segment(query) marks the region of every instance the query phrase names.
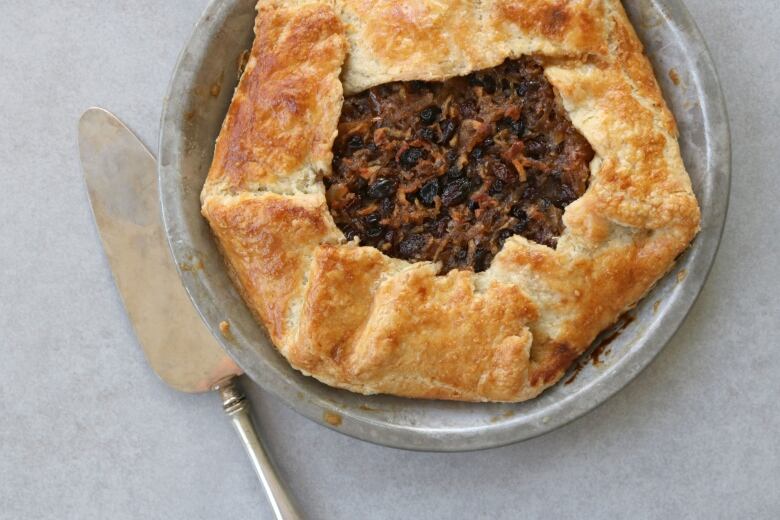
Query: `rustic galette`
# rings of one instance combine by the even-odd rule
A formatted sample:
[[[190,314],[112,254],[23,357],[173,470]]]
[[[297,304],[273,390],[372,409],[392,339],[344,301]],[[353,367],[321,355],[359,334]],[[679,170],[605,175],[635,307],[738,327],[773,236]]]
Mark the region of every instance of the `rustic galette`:
[[[663,99],[651,67],[619,0],[262,0],[258,3],[254,45],[223,125],[202,195],[202,206],[238,290],[291,366],[327,384],[361,393],[472,401],[522,401],[536,396],[556,381],[602,330],[633,306],[671,267],[699,230],[700,211],[680,155],[675,122]]]

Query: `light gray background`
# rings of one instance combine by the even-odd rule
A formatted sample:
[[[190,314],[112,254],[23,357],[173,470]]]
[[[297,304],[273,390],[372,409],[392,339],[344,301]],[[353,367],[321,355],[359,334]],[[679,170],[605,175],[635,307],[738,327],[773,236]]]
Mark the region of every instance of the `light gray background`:
[[[270,512],[239,443],[213,395],[187,396],[168,390],[148,369],[118,299],[89,211],[77,156],[76,120],[89,105],[101,105],[117,113],[154,151],[162,100],[175,60],[207,0],[82,0],[78,1],[4,0],[0,6],[0,518],[270,518]],[[342,436],[304,419],[256,388],[251,392],[266,439],[308,516],[315,518],[674,518],[777,518],[780,513],[780,357],[777,350],[780,327],[780,204],[780,142],[780,4],[775,0],[690,0],[686,1],[710,45],[721,76],[731,116],[734,151],[732,204],[721,251],[705,290],[680,332],[647,371],[605,405],[570,425],[540,438],[505,448],[466,454],[421,454],[382,448]]]

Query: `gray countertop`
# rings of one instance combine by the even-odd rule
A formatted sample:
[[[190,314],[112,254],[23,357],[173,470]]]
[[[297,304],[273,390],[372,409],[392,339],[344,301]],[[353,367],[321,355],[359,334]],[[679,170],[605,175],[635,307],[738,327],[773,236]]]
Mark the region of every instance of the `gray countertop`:
[[[148,370],[117,295],[90,214],[77,155],[75,124],[83,109],[98,104],[116,112],[154,150],[162,100],[175,60],[207,0],[70,1],[10,0],[0,7],[0,354],[0,518],[164,518],[168,519],[271,518],[268,506],[239,443],[213,395],[189,396],[169,390]],[[686,1],[710,45],[722,79],[732,121],[734,163],[731,208],[721,250],[703,294],[678,334],[653,364],[623,391],[592,413],[546,436],[500,449],[465,454],[424,454],[377,447],[327,430],[298,415],[256,387],[251,392],[264,436],[307,515],[313,518],[615,518],[777,518],[780,513],[780,325],[780,208],[775,199],[780,193],[780,32],[780,4],[775,0],[690,0]]]

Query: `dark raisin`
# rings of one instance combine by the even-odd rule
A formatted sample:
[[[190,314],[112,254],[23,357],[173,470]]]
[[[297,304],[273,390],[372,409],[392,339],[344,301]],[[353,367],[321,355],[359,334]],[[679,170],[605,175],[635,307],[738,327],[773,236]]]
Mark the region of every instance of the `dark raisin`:
[[[528,217],[521,204],[515,204],[510,210],[510,215],[515,218],[521,221],[527,221]]]
[[[348,186],[353,191],[358,192],[366,188],[367,184],[367,181],[361,177],[357,176],[353,178],[353,179]]]
[[[439,123],[441,131],[441,136],[440,143],[446,143],[450,141],[455,134],[457,127],[456,123],[451,119],[445,119]]]
[[[480,147],[476,147],[471,151],[470,156],[472,159],[477,160],[481,159],[484,153],[484,150]]]
[[[499,247],[503,246],[504,243],[507,239],[515,234],[512,230],[506,228],[501,230],[500,230],[498,234],[498,241]]]
[[[457,165],[452,165],[448,170],[446,175],[448,180],[452,180],[460,178],[465,174],[465,169],[458,168]]]
[[[369,151],[373,154],[376,154],[379,150],[378,146],[375,143],[371,142],[367,147]]]
[[[343,230],[345,237],[346,240],[349,241],[353,240],[358,234],[356,230],[351,227],[345,227]]]
[[[535,80],[523,80],[520,84],[516,86],[515,90],[518,96],[525,96],[530,92],[538,89],[540,86],[539,82]]]
[[[475,100],[471,99],[466,99],[460,103],[459,107],[459,111],[462,117],[468,119],[472,118],[476,116],[478,112],[478,108]]]
[[[508,181],[512,175],[509,168],[502,162],[498,162],[493,164],[492,170],[494,176],[503,181]]]
[[[479,204],[477,201],[473,200],[469,200],[469,201],[467,205],[468,209],[472,211],[477,211],[475,210],[479,209]]]
[[[510,89],[510,85],[509,81],[505,78],[501,80],[501,86],[503,91],[509,91]]]
[[[437,142],[437,135],[436,131],[432,128],[428,127],[424,127],[419,131],[420,138],[430,142]]]
[[[496,124],[497,130],[500,130],[504,128],[511,128],[513,121],[511,118],[507,117],[502,117],[502,118],[498,120]]]
[[[436,237],[442,237],[447,231],[450,220],[447,216],[444,216],[435,221],[435,227],[433,233]]]
[[[437,220],[431,219],[429,219],[424,222],[423,227],[425,231],[426,232],[430,233],[434,233],[437,228]]]
[[[445,186],[441,197],[442,203],[445,206],[450,207],[464,202],[468,195],[470,182],[469,179],[456,179]]]
[[[419,194],[419,198],[422,203],[427,206],[431,207],[435,205],[435,198],[438,194],[439,184],[437,179],[433,179],[428,182],[420,189]]]
[[[491,95],[495,93],[496,89],[496,84],[495,80],[492,76],[486,75],[482,81],[484,90],[486,93]]]
[[[473,190],[475,190],[480,187],[483,183],[483,180],[479,175],[472,177],[469,180],[471,186]]]
[[[451,149],[447,151],[446,156],[447,162],[451,164],[455,162],[458,158],[459,156],[457,152],[457,151]]]
[[[480,78],[476,74],[472,74],[467,77],[469,85],[472,86],[482,86],[482,82]]]
[[[378,226],[381,219],[380,213],[374,212],[364,217],[363,220],[367,227],[374,227]]]
[[[380,205],[382,216],[388,216],[392,214],[395,206],[395,201],[391,198],[382,199],[381,206]]]
[[[423,149],[415,147],[410,147],[401,154],[400,161],[401,165],[407,168],[411,168],[415,166],[423,156]]]
[[[381,226],[377,227],[373,227],[366,229],[365,233],[368,238],[377,238],[383,234],[384,230]]]
[[[423,124],[428,125],[432,124],[438,119],[441,114],[441,109],[437,106],[429,106],[422,110],[419,115],[420,119]]]
[[[521,117],[520,119],[511,122],[510,125],[512,132],[518,136],[522,136],[525,130],[525,125]]]
[[[488,138],[484,140],[481,146],[483,148],[488,148],[494,145],[494,141],[492,138]]]
[[[478,272],[481,271],[486,270],[489,265],[490,261],[490,252],[486,249],[479,247],[475,250],[474,257],[474,270]]]
[[[455,257],[458,262],[464,262],[467,258],[467,251],[463,249],[456,251]]]
[[[562,184],[557,199],[557,203],[556,205],[563,208],[578,198],[578,195],[574,191],[572,187],[566,184]]]
[[[379,178],[368,188],[367,195],[373,199],[380,199],[388,197],[394,193],[396,189],[396,184],[394,180],[386,178]]]
[[[518,223],[514,224],[513,229],[515,233],[519,234],[526,230],[529,223],[529,218],[524,211],[520,210],[520,211],[512,215],[517,219]]]
[[[348,140],[347,144],[348,148],[352,151],[358,150],[358,149],[362,148],[364,143],[362,137],[359,135],[352,135]]]
[[[525,142],[525,154],[529,157],[536,159],[541,159],[547,152],[547,146],[544,142],[539,139],[531,139]]]
[[[422,81],[416,80],[414,80],[410,82],[410,90],[413,92],[418,92],[426,87],[426,83]]]
[[[424,236],[416,234],[410,234],[401,241],[398,247],[401,255],[408,258],[416,255],[425,247],[427,240]]]
[[[528,226],[528,221],[527,219],[524,221],[522,221],[516,224],[512,228],[515,234],[521,234],[525,232]]]
[[[496,178],[493,182],[490,187],[490,194],[494,195],[499,194],[503,192],[505,187],[505,182],[500,179]]]

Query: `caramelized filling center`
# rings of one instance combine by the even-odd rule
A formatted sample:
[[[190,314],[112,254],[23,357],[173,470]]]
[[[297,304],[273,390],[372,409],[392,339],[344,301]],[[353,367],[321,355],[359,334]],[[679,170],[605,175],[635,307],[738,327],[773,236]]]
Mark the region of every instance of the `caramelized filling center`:
[[[345,99],[335,144],[332,172],[323,178],[329,208],[338,227],[344,232],[348,240],[358,236],[362,245],[372,246],[393,257],[409,260],[442,262],[444,274],[453,269],[486,270],[507,239],[515,234],[554,248],[563,229],[562,216],[564,208],[586,191],[593,151],[586,139],[575,129],[545,76],[540,61],[524,56],[494,68],[439,82],[398,82],[381,85]]]

